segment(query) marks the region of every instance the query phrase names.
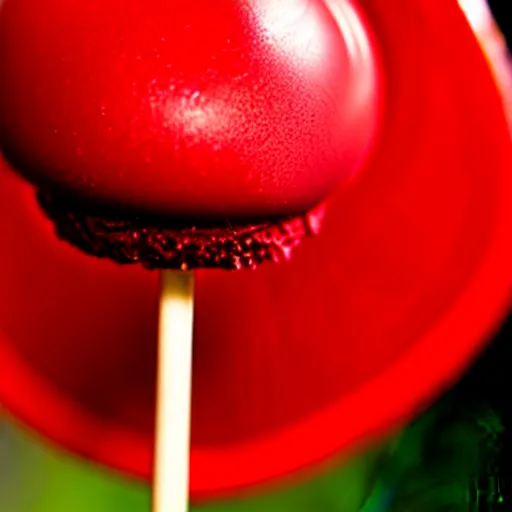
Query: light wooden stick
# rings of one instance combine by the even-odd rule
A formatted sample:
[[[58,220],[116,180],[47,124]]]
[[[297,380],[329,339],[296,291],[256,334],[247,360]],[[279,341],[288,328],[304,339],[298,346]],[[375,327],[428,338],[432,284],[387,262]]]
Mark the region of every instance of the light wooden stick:
[[[193,293],[194,281],[192,272],[164,271],[162,275],[162,286],[160,303],[158,372],[155,458],[152,507],[153,512],[186,512],[188,508],[191,383],[193,320]]]

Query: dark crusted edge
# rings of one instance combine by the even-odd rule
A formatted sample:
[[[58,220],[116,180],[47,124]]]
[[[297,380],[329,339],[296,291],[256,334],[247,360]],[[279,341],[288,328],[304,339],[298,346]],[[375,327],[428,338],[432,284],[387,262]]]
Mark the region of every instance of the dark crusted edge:
[[[325,209],[321,206],[302,216],[275,221],[262,222],[254,225],[237,226],[227,223],[222,227],[160,227],[139,218],[135,220],[118,218],[114,219],[88,213],[67,201],[63,201],[46,192],[38,191],[38,199],[42,207],[55,224],[57,233],[59,237],[89,254],[113,260],[121,264],[139,263],[149,269],[173,269],[188,270],[198,268],[253,269],[265,261],[283,262],[289,260],[293,249],[307,236],[318,234]]]

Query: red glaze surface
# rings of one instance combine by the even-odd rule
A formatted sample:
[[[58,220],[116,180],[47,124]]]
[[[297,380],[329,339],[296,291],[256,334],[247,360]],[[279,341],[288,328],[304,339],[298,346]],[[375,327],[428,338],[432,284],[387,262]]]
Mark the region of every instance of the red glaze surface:
[[[355,17],[347,23],[346,7],[334,15],[323,0],[204,0],[174,2],[167,0],[43,0],[5,0],[0,19],[0,142],[11,163],[33,182],[113,207],[175,217],[219,219],[243,219],[302,214],[318,204],[338,183],[348,181],[369,151],[378,119],[380,87],[372,51],[360,52],[369,44]],[[354,45],[354,27],[359,32]]]
[[[194,362],[191,489],[194,500],[272,480],[334,456],[344,455],[413,417],[461,375],[508,310],[512,277],[512,161],[509,135],[500,99],[485,60],[457,4],[446,0],[365,0],[360,2],[376,32],[387,78],[387,115],[373,158],[350,190],[333,195],[320,235],[304,242],[287,265],[264,265],[251,272],[198,271]],[[0,402],[30,426],[74,452],[144,478],[151,478],[158,287],[157,274],[92,258],[55,239],[52,225],[39,210],[32,188],[2,168],[0,180]]]

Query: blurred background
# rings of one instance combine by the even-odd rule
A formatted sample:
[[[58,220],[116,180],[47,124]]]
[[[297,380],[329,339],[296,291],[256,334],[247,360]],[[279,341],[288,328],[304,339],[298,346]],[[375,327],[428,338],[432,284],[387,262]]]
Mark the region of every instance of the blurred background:
[[[195,512],[353,512],[512,512],[512,404],[510,398],[512,379],[512,362],[510,346],[512,339],[512,315],[485,353],[462,380],[421,417],[399,434],[349,461],[335,462],[316,478],[268,492],[205,506],[191,507]],[[0,512],[148,512],[150,508],[150,492],[147,484],[133,480],[75,458],[7,419],[0,406]],[[496,61],[501,84],[507,89],[509,66],[500,35],[491,26],[483,0],[460,0],[472,22],[486,39],[491,57]],[[512,41],[510,0],[489,0],[489,5],[510,49]]]

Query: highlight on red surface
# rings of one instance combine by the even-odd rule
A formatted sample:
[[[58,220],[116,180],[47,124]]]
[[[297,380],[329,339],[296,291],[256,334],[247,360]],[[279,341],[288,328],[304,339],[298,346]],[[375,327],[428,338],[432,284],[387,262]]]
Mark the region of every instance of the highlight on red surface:
[[[346,1],[335,2],[336,12],[322,0],[227,0],[182,2],[109,0],[42,0],[5,0],[0,19],[0,140],[5,155],[24,176],[42,188],[95,205],[138,214],[200,221],[237,221],[302,215],[319,204],[336,186],[351,179],[366,156],[374,138],[379,116],[381,89],[375,60],[363,22]],[[21,45],[20,34],[27,34]]]
[[[369,162],[350,190],[339,190],[330,201],[321,234],[303,243],[289,263],[263,266],[252,272],[201,271],[197,272],[191,463],[191,498],[207,498],[271,480],[350,451],[410,419],[453,383],[482,349],[507,310],[512,279],[512,187],[510,139],[500,98],[482,51],[457,5],[443,0],[366,0],[359,2],[375,34],[387,82],[384,125]],[[157,274],[87,257],[56,239],[50,222],[41,214],[32,189],[6,169],[0,169],[0,219],[3,249],[0,253],[0,402],[28,425],[72,451],[123,471],[150,479],[152,456],[158,286]]]

